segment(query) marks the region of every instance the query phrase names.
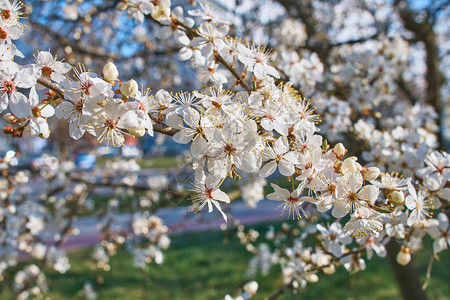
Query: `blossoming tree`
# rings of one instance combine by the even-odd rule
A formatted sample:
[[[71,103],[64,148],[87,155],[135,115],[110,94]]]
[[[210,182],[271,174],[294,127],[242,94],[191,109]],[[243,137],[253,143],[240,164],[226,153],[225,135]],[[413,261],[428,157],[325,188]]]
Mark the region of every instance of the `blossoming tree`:
[[[231,217],[222,209],[235,198],[242,197],[251,209],[264,197],[279,202],[279,212],[291,221],[280,231],[271,230],[266,236],[267,242],[255,245],[255,232],[239,227],[238,238],[254,256],[249,265],[250,272],[268,273],[273,264],[281,266],[285,284],[270,299],[318,280],[322,273],[330,275],[342,264],[350,273],[365,270],[365,261],[375,255],[389,258],[405,299],[423,299],[427,296],[410,263],[412,254],[422,246],[422,241],[427,235],[433,239],[433,258],[448,247],[450,158],[444,150],[444,110],[448,96],[448,67],[448,28],[445,24],[448,11],[445,2],[435,1],[425,8],[414,8],[406,1],[317,1],[295,0],[198,3],[191,1],[176,6],[169,0],[84,1],[64,2],[31,1],[27,6],[17,1],[1,0],[0,42],[0,110],[8,124],[3,129],[4,133],[20,139],[26,131],[35,137],[48,138],[52,135],[48,122],[54,117],[67,121],[67,135],[76,140],[89,135],[108,147],[121,147],[126,136],[167,135],[177,143],[189,145],[188,163],[195,177],[188,189],[194,212],[219,210],[225,222]],[[28,180],[26,174],[13,172],[10,156],[2,159],[2,175],[0,217],[0,278],[4,279],[10,267],[16,265],[19,249],[44,262],[41,266],[29,265],[15,275],[11,283],[20,299],[46,292],[43,269],[46,264],[63,274],[71,265],[60,247],[67,236],[76,232],[72,217],[86,211],[86,196],[99,185],[147,190],[150,198],[162,190],[161,178],[153,178],[144,185],[126,176],[120,183],[91,180],[74,175],[70,163],[48,162],[41,174],[49,183],[49,189],[36,201],[27,201],[20,189]],[[131,244],[136,266],[144,268],[147,262],[162,263],[162,251],[169,246],[168,229],[143,201],[135,210],[129,236],[113,230],[114,204],[109,205],[102,217],[104,240],[94,253],[100,267],[107,267],[108,257],[124,242]],[[65,62],[49,51],[37,51],[33,64],[18,63],[24,56],[19,46],[36,48],[43,37],[66,57]],[[49,246],[42,241],[42,233],[52,226],[57,226],[56,244]],[[224,191],[223,184],[234,179],[241,183],[239,193]],[[245,286],[241,299],[250,298],[256,294],[257,284],[252,282]],[[140,88],[136,80],[158,83],[164,87],[155,91]],[[263,195],[263,186],[277,174],[271,193]],[[170,86],[194,86],[197,90],[176,93]],[[125,27],[137,24],[131,41]],[[73,68],[77,63],[92,65],[98,72],[87,70],[83,65]],[[24,35],[28,22],[36,34]],[[178,70],[167,79],[168,68]],[[61,194],[69,185],[73,183],[69,194]],[[131,53],[130,57],[118,57],[121,52]],[[155,57],[164,57],[157,63],[150,60]],[[310,244],[310,236],[315,236],[316,244]],[[323,216],[328,216],[328,225],[323,222]],[[100,33],[95,26],[104,26]]]

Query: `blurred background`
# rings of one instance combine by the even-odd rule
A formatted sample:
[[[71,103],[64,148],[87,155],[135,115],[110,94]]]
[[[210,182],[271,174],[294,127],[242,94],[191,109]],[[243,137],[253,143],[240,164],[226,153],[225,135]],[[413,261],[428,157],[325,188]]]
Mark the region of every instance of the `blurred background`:
[[[353,105],[352,110],[361,112],[364,107],[379,109],[382,105],[387,112],[390,103],[397,101],[428,104],[434,107],[438,115],[440,147],[448,147],[450,138],[449,80],[450,49],[448,20],[449,14],[448,3],[444,1],[418,0],[373,1],[329,0],[325,1],[291,0],[223,0],[210,3],[231,26],[229,35],[241,37],[275,50],[274,62],[279,65],[296,88],[322,111],[321,102],[322,97],[336,97]],[[32,63],[34,49],[48,50],[76,67],[79,62],[83,62],[87,68],[100,73],[106,62],[113,61],[120,71],[120,78],[127,80],[134,77],[144,88],[150,87],[154,93],[161,88],[174,91],[201,89],[191,62],[177,59],[179,47],[173,39],[169,37],[167,28],[148,18],[140,25],[116,8],[120,1],[104,0],[51,1],[31,0],[26,2],[27,18],[26,36],[18,42],[18,47],[26,55],[18,63]],[[79,141],[74,141],[68,136],[66,123],[53,118],[50,122],[51,135],[49,140],[27,137],[15,140],[0,132],[0,151],[5,152],[11,150],[21,154],[17,164],[27,167],[43,153],[63,154],[73,158],[79,157],[77,161],[89,160],[86,155],[141,157],[167,155],[171,156],[187,149],[162,136],[155,138],[146,136],[137,140],[126,138],[126,149],[114,149],[109,153],[87,134]],[[385,41],[385,48],[399,48],[395,41],[398,36],[408,43],[404,51],[404,60],[388,92],[377,86],[378,78],[391,71],[385,61],[371,62],[372,69],[379,64],[379,74],[352,74],[336,63],[366,49],[379,49],[378,43]],[[349,81],[352,75],[356,79],[366,76],[374,88],[359,88]],[[185,10],[199,7],[197,2],[172,0],[172,7],[179,5]],[[362,95],[365,99],[357,108],[354,99]],[[296,73],[289,72],[289,64],[297,66]],[[329,126],[325,120],[322,131],[326,134]],[[348,137],[343,134],[334,138],[345,141]],[[358,118],[351,115],[352,122]]]
[[[378,129],[391,130],[398,121],[407,128],[421,127],[437,136],[428,142],[436,149],[450,149],[450,133],[450,10],[448,1],[425,0],[215,0],[210,7],[231,25],[229,34],[274,50],[273,63],[303,96],[310,99],[322,117],[321,132],[332,144],[342,140],[351,149],[362,142],[355,138],[353,125],[360,119],[374,119]],[[77,68],[80,61],[89,69],[99,73],[108,61],[116,63],[122,80],[136,79],[143,89],[150,88],[154,94],[161,88],[172,92],[200,90],[193,62],[179,60],[179,47],[165,27],[148,17],[138,26],[132,17],[117,9],[122,0],[72,0],[63,1],[26,0],[26,35],[16,44],[26,57],[17,61],[22,64],[32,63],[35,49],[48,50]],[[156,265],[141,273],[133,267],[133,259],[123,251],[103,264],[88,262],[85,258],[92,255],[93,240],[81,242],[70,255],[72,267],[65,277],[54,271],[49,272],[51,299],[95,298],[96,292],[99,299],[218,299],[244,283],[247,263],[251,256],[234,237],[238,223],[235,228],[211,231],[212,225],[178,234],[166,256],[164,264]],[[89,134],[77,141],[70,138],[66,122],[50,118],[50,139],[32,138],[26,130],[22,138],[14,139],[0,131],[0,157],[10,157],[15,170],[36,173],[58,161],[73,161],[76,170],[100,181],[106,173],[119,186],[94,192],[84,205],[107,216],[121,216],[122,225],[129,222],[131,207],[159,209],[171,206],[177,209],[162,213],[177,235],[177,220],[173,215],[196,217],[184,207],[191,204],[184,195],[161,196],[160,204],[151,207],[146,200],[155,196],[142,193],[135,196],[123,182],[139,183],[151,179],[154,185],[178,187],[189,181],[191,174],[176,176],[168,169],[182,167],[181,161],[188,157],[188,146],[174,143],[170,137],[161,135],[136,138],[126,136],[125,147],[108,149]],[[342,270],[301,294],[299,298],[320,299],[400,299],[399,293],[387,263],[382,258],[374,258],[367,266],[369,272],[350,278],[347,272]],[[432,299],[449,299],[448,273],[449,253],[435,269],[429,290]],[[280,274],[275,272],[268,277],[259,276],[261,299],[272,294],[282,284]],[[249,213],[241,202],[232,215],[238,215],[245,210],[247,218],[274,215],[272,206],[263,206],[265,210]],[[195,0],[172,0],[172,7],[179,5],[186,11],[203,5]],[[94,219],[84,219],[82,233],[89,233],[97,227]],[[419,271],[423,274],[427,271],[427,255],[418,254]],[[277,221],[269,223],[278,229],[284,226],[276,213]],[[268,223],[258,226],[262,236],[268,231]],[[5,288],[0,298],[9,299],[9,291]],[[30,189],[40,186],[36,179]],[[154,178],[163,173],[168,179]],[[278,299],[292,299],[290,294]],[[1,117],[0,127],[7,123]],[[213,224],[217,230],[221,220]],[[97,253],[99,262],[103,256]]]

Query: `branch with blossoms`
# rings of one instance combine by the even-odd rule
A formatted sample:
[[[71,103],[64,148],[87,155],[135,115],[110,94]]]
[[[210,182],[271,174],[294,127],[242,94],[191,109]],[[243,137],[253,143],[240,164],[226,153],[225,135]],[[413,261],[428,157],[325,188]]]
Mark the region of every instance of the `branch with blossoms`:
[[[279,202],[278,211],[289,219],[298,220],[310,214],[314,207],[318,214],[331,215],[335,220],[328,228],[311,222],[311,232],[318,235],[322,246],[304,249],[302,236],[294,241],[294,246],[273,254],[267,246],[259,246],[258,256],[265,258],[277,255],[287,284],[297,288],[318,280],[317,271],[334,273],[335,261],[340,261],[351,273],[364,269],[363,252],[369,260],[374,252],[381,256],[385,255],[384,243],[390,239],[398,239],[403,245],[396,259],[401,264],[406,265],[426,234],[434,238],[433,252],[442,252],[448,243],[448,219],[442,212],[433,220],[431,211],[440,206],[447,207],[449,199],[450,161],[448,154],[434,151],[437,139],[425,129],[433,130],[434,111],[417,104],[406,109],[417,116],[414,120],[402,119],[383,122],[381,113],[375,110],[377,105],[363,91],[378,95],[388,89],[390,78],[397,78],[399,71],[369,68],[379,60],[395,62],[391,69],[402,66],[405,60],[400,51],[392,53],[383,48],[391,42],[388,38],[380,42],[376,59],[364,61],[364,51],[356,52],[361,60],[346,57],[330,76],[331,90],[344,86],[349,68],[354,72],[361,70],[362,80],[352,81],[347,103],[322,91],[312,103],[321,102],[317,109],[293,87],[297,81],[308,94],[313,92],[323,72],[317,53],[310,52],[305,59],[286,57],[277,58],[272,50],[229,36],[230,27],[214,6],[205,3],[187,13],[192,17],[185,17],[181,7],[172,8],[169,0],[159,1],[122,1],[118,7],[139,23],[151,18],[165,28],[180,46],[179,59],[192,61],[202,87],[200,91],[171,93],[162,88],[154,94],[149,90],[140,89],[134,78],[126,81],[119,78],[119,71],[113,62],[106,63],[100,75],[81,67],[75,69],[44,51],[38,53],[34,64],[21,66],[12,59],[23,56],[12,42],[22,36],[21,7],[7,2],[10,14],[1,21],[4,44],[0,45],[2,58],[0,111],[10,110],[5,119],[17,128],[5,128],[4,133],[30,131],[32,136],[48,138],[50,134],[47,118],[54,116],[67,121],[71,138],[79,140],[86,132],[108,147],[123,147],[125,136],[138,137],[159,133],[171,136],[176,143],[189,145],[194,181],[190,189],[193,212],[218,210],[227,222],[223,206],[231,202],[230,195],[222,190],[228,178],[248,180],[250,187],[242,188],[244,198],[255,186],[260,192],[269,177],[277,173],[290,188],[271,183],[274,192],[267,194],[267,199]],[[160,249],[167,246],[167,229],[159,219],[145,211],[134,214],[133,231],[148,243],[148,248],[136,250],[136,265],[143,266],[147,260],[163,261]],[[334,141],[352,128],[357,138],[366,141],[367,149],[362,154],[366,167],[355,155],[344,158],[347,152],[357,153],[360,147],[338,143],[332,148],[319,132],[325,131],[328,139]],[[57,248],[51,254],[60,270],[67,270],[67,262]],[[97,251],[104,267],[107,261],[103,254],[110,250],[104,246]],[[293,82],[279,83],[280,73],[281,69]],[[48,97],[41,99],[38,90],[49,89]],[[111,252],[115,251],[118,241],[110,241]],[[70,218],[62,233],[67,234],[71,226]],[[324,122],[320,126],[318,110],[322,110]],[[253,196],[252,206],[265,196]],[[403,176],[383,171],[402,170]],[[63,76],[72,69],[74,77]],[[405,46],[403,40],[397,39],[400,48]],[[352,42],[341,47],[353,47]],[[351,248],[356,243],[364,247]],[[7,227],[10,218],[4,218]]]
[[[136,175],[131,167],[132,161],[124,161],[115,166],[109,166],[108,171],[110,178],[97,182],[87,179],[88,175],[76,170],[71,162],[63,162],[51,157],[45,157],[39,167],[37,179],[22,171],[13,174],[14,156],[9,152],[0,162],[3,177],[1,181],[2,209],[0,215],[2,234],[1,240],[4,247],[0,253],[3,262],[1,273],[2,282],[5,279],[16,297],[38,296],[46,293],[45,273],[52,268],[63,275],[71,266],[65,251],[66,242],[80,233],[75,219],[92,213],[94,209],[92,197],[98,188],[108,188],[115,192],[109,201],[101,201],[95,211],[98,221],[100,242],[94,250],[92,259],[97,262],[97,267],[108,272],[110,268],[108,261],[122,245],[126,244],[128,250],[132,252],[137,267],[142,268],[152,262],[161,263],[164,250],[168,248],[170,241],[168,237],[169,230],[155,214],[163,204],[162,200],[169,192],[171,200],[186,196],[180,192],[168,190],[169,185],[175,188],[167,176],[162,175],[147,177],[137,190],[131,188],[136,180]],[[25,253],[34,258],[36,262],[17,272],[12,270]],[[36,185],[35,179],[39,181],[39,187],[32,191],[27,190],[27,184]],[[128,212],[130,222],[123,223],[119,220]],[[125,212],[118,209],[119,205],[126,208]],[[129,201],[127,205],[119,204],[123,201]],[[129,197],[137,198],[130,203]],[[7,180],[9,184],[5,186],[3,180]],[[11,225],[21,223],[20,227]]]

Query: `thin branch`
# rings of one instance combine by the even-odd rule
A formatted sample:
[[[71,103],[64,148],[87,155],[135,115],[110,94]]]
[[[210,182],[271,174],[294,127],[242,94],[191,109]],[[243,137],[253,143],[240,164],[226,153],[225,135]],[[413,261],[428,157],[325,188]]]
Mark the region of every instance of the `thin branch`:
[[[349,40],[347,41],[330,44],[330,48],[345,45],[351,45],[365,42],[371,40],[375,39],[380,36],[380,35],[386,31],[387,26],[383,26],[384,29],[380,30],[377,30],[377,32],[367,37],[362,37],[358,39]]]
[[[98,58],[105,60],[113,60],[117,59],[117,54],[103,54],[96,51],[91,51],[72,41],[63,35],[53,30],[49,27],[39,23],[29,19],[29,21],[33,27],[56,40],[59,45],[66,46],[70,46],[74,52],[79,53],[77,54],[85,55]]]
[[[153,130],[156,132],[167,135],[172,136],[178,132],[180,130],[171,127],[163,123],[157,123],[153,124]],[[51,82],[47,79],[43,77],[40,77],[37,82],[42,85],[56,93],[61,99],[64,99],[64,94],[57,84]]]
[[[150,186],[146,185],[139,185],[131,184],[133,185],[122,183],[118,183],[104,180],[98,181],[89,180],[81,176],[77,176],[68,174],[66,174],[69,178],[71,180],[75,182],[78,182],[97,187],[123,188],[132,188],[133,190],[146,191],[153,190]],[[174,195],[181,197],[185,197],[189,194],[186,192],[174,191],[170,191],[171,194]]]
[[[242,86],[248,93],[251,93],[252,90],[251,89],[244,80],[236,71],[234,68],[229,65],[217,51],[214,51],[214,56],[216,60],[224,65],[233,75],[236,79],[236,82]]]
[[[216,61],[222,63],[225,67],[225,68],[229,70],[236,79],[236,82],[242,86],[249,94],[252,90],[245,81],[243,77],[244,76],[239,75],[233,67],[229,64],[226,61],[220,54],[220,53],[215,50],[214,51],[214,57]],[[198,37],[199,35],[198,33],[191,28],[188,27],[188,26],[176,19],[172,19],[172,21],[176,23],[178,25],[184,28],[191,37]]]
[[[60,89],[58,85],[50,81],[44,77],[40,77],[39,79],[38,77],[37,83],[38,83],[52,91],[56,93],[60,99],[64,99],[64,94],[62,90]]]
[[[291,283],[287,284],[282,286],[278,291],[268,298],[266,299],[271,300],[276,300],[276,299],[287,291],[292,289],[293,287],[292,281]]]
[[[405,94],[412,104],[418,103],[418,99],[414,96],[413,92],[411,91],[402,77],[400,75],[400,78],[396,80],[396,82],[398,86],[404,94]]]

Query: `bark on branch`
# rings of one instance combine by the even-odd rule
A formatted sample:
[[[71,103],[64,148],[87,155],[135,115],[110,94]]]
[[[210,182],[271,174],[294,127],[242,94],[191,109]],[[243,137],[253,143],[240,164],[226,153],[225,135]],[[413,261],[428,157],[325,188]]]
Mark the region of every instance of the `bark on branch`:
[[[37,82],[50,90],[51,90],[57,94],[60,98],[64,100],[64,93],[59,87],[59,86],[54,83],[51,82],[47,79],[43,77],[40,77]],[[172,136],[178,132],[180,130],[171,127],[163,123],[154,123],[153,126],[153,130],[156,132],[167,135]]]
[[[421,287],[422,285],[419,279],[417,271],[412,262],[405,266],[399,265],[397,262],[396,257],[399,252],[401,247],[397,241],[392,238],[386,246],[388,258],[396,281],[400,289],[401,294],[403,299],[414,300],[427,300],[427,296],[425,292]]]

